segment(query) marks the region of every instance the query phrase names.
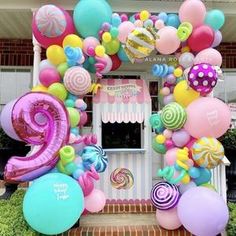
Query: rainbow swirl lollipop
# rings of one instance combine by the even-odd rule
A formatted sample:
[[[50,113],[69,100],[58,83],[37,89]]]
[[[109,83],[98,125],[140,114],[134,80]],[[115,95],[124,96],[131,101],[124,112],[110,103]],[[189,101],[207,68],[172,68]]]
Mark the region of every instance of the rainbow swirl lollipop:
[[[91,145],[84,148],[81,157],[82,157],[83,165],[86,168],[84,169],[90,170],[92,165],[94,166],[95,170],[99,173],[104,172],[107,166],[108,162],[107,155],[106,157],[106,152],[99,146],[95,145]]]
[[[134,182],[134,178],[130,170],[129,170],[125,168],[117,168],[112,172],[110,176],[110,180],[112,187],[116,188],[117,189],[129,189],[133,186]]]
[[[162,210],[167,210],[175,207],[179,201],[180,195],[178,188],[176,185],[168,183],[169,182],[160,182],[156,184],[155,184],[152,189],[151,192],[151,199],[152,203],[157,209]]]

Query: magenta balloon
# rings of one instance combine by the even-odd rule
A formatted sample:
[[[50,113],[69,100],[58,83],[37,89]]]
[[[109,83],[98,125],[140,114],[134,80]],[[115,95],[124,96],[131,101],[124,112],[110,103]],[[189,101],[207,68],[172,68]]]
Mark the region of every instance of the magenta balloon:
[[[223,135],[227,131],[230,126],[231,118],[231,114],[229,109],[227,105],[220,100],[216,98],[207,97],[203,97],[194,101],[188,106],[186,110],[187,114],[187,120],[184,127],[189,134],[195,138],[206,137],[213,137],[217,138]]]
[[[212,47],[216,47],[221,43],[222,39],[222,34],[218,29],[216,32],[215,30],[214,36],[214,40],[211,46]]]
[[[21,141],[21,140],[18,135],[17,135],[13,126],[11,117],[12,115],[12,110],[16,101],[17,100],[13,100],[8,103],[3,107],[0,118],[0,123],[2,128],[7,135],[13,139]]]
[[[229,218],[229,214],[227,206],[223,199],[219,194],[212,190],[205,187],[195,187],[191,188],[182,195],[179,201],[177,208],[179,218],[184,227],[190,232],[195,235],[200,236],[213,236],[217,235],[223,231],[227,223]]]
[[[46,87],[49,87],[51,84],[60,82],[61,79],[60,76],[59,72],[54,68],[46,68],[42,70],[41,70],[39,74],[39,80],[42,85]]]
[[[194,64],[208,63],[214,66],[218,66],[221,67],[222,63],[222,58],[221,54],[217,50],[212,48],[208,48],[203,50],[197,54],[194,60]]]
[[[199,25],[203,24],[205,18],[206,12],[206,8],[203,2],[198,0],[187,0],[183,2],[179,10],[179,17],[181,22],[187,22],[191,23],[193,27],[199,26]]]
[[[162,210],[156,209],[156,217],[158,224],[159,225],[165,229],[170,230],[174,230],[179,228],[182,224],[179,219],[177,212],[177,208],[173,208],[171,209],[162,211],[164,210]]]
[[[8,162],[5,168],[4,177],[8,182],[15,182],[30,181],[46,173],[55,166],[58,160],[58,150],[68,142],[69,134],[69,121],[67,112],[63,103],[51,95],[44,93],[35,92],[33,93],[28,93],[18,99],[13,108],[12,115],[13,127],[15,128],[16,132],[22,140],[30,144],[41,145],[40,150],[30,156],[24,157],[13,156]],[[42,114],[47,118],[47,122],[43,125],[36,122],[35,115],[39,113]]]
[[[172,136],[172,139],[174,143],[177,147],[183,147],[189,142],[191,137],[190,136],[188,132],[183,129],[177,131],[175,131]]]
[[[81,111],[80,114],[80,120],[78,126],[81,127],[82,127],[86,124],[88,116],[87,117],[87,112],[85,111]]]

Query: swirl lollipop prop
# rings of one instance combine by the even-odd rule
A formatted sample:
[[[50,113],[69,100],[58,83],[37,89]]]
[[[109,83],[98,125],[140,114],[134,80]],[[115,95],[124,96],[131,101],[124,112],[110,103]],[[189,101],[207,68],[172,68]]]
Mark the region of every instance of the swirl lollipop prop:
[[[30,144],[41,145],[41,149],[32,155],[27,157],[23,157],[13,156],[8,162],[5,168],[4,177],[7,182],[15,182],[30,181],[46,173],[55,166],[58,160],[58,153],[61,147],[65,145],[68,141],[69,133],[69,124],[68,115],[63,104],[53,96],[47,94],[36,92],[38,93],[28,93],[20,98],[18,100],[15,104],[12,111],[12,120],[13,126],[18,136],[24,141]],[[35,118],[37,114],[43,114],[47,121],[45,124],[38,124]]]

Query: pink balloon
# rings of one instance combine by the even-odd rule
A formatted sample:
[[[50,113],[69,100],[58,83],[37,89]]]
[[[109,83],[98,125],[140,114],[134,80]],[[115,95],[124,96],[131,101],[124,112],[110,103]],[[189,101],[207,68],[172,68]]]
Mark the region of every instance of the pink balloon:
[[[13,156],[8,162],[5,168],[4,177],[7,182],[17,182],[30,181],[46,173],[54,167],[58,161],[58,153],[61,147],[65,145],[68,141],[69,135],[69,123],[68,114],[63,103],[51,95],[44,93],[35,93],[28,93],[18,99],[13,108],[12,113],[12,122],[18,136],[24,141],[30,144],[41,145],[41,148],[35,153],[30,156],[24,157]],[[47,117],[47,122],[43,125],[38,124],[35,119],[36,113],[40,113]]]
[[[104,207],[106,203],[106,199],[105,195],[102,191],[97,189],[93,189],[93,190],[89,195],[85,197],[85,209],[93,213],[101,211]]]
[[[134,26],[137,27],[143,27],[143,22],[141,20],[137,20],[134,22]]]
[[[39,79],[40,83],[46,87],[49,87],[51,84],[60,82],[61,79],[60,76],[59,72],[56,69],[52,68],[46,68],[42,70],[41,70],[39,74]]]
[[[95,37],[88,37],[84,39],[83,44],[83,52],[88,55],[89,55],[88,52],[89,47],[93,48],[93,49],[97,48],[95,47],[101,44],[100,43]]]
[[[216,32],[215,30],[214,36],[214,40],[211,46],[212,47],[216,47],[221,43],[222,39],[222,34],[218,29]]]
[[[45,69],[52,68],[56,69],[56,66],[50,63],[49,60],[45,59],[41,61],[39,65],[39,72],[40,72]]]
[[[78,126],[81,127],[82,127],[86,124],[88,116],[87,117],[87,112],[85,111],[81,111],[80,114],[80,120]]]
[[[171,26],[167,26],[160,29],[157,34],[159,37],[156,41],[156,49],[161,53],[166,55],[174,53],[179,47],[180,45],[180,41],[177,35],[177,29]]]
[[[95,62],[96,72],[99,72],[99,74],[106,74],[111,71],[112,67],[112,61],[110,57],[111,56],[106,55],[103,57],[97,57],[97,56],[95,57],[97,62],[96,64]]]
[[[227,131],[230,126],[231,118],[231,114],[229,109],[227,105],[220,100],[216,98],[207,97],[203,97],[194,101],[188,106],[186,110],[187,114],[187,120],[184,127],[192,137],[196,138],[205,137],[213,137],[217,138],[223,135]]]
[[[164,20],[157,20],[155,23],[155,28],[159,30],[164,27],[165,27],[165,25],[163,21]]]
[[[11,120],[12,112],[13,108],[16,102],[16,100],[12,100],[14,101],[11,101],[4,106],[0,115],[0,124],[2,128],[7,135],[13,139],[20,141],[22,141],[21,140],[18,135],[17,135],[12,123],[12,118]]]
[[[173,134],[172,130],[165,129],[163,132],[163,135],[166,137],[164,138],[170,139],[171,138]]]
[[[221,54],[217,50],[212,48],[208,48],[203,50],[197,54],[194,60],[194,64],[208,63],[214,66],[218,66],[221,67],[222,63],[222,58]]]
[[[132,23],[128,21],[125,21],[121,23],[118,28],[119,31],[118,38],[120,42],[125,43],[127,38],[129,34],[130,33],[135,29],[135,25]]]
[[[170,230],[174,230],[179,228],[182,224],[180,221],[180,220],[177,213],[177,209],[176,207],[171,209],[162,211],[163,210],[156,209],[156,217],[158,224],[159,225],[165,229]]]
[[[166,165],[171,166],[173,166],[175,163],[177,156],[177,152],[178,148],[173,148],[169,150],[168,150],[165,155],[165,160],[164,158]]]
[[[183,129],[180,130],[176,131],[175,131],[172,136],[172,139],[174,143],[177,147],[183,147],[188,143],[190,139],[190,134],[189,136],[188,132]]]
[[[179,17],[181,22],[187,22],[191,23],[193,27],[199,26],[199,25],[203,24],[205,18],[206,12],[206,8],[203,2],[198,0],[187,0],[183,2],[179,10]]]

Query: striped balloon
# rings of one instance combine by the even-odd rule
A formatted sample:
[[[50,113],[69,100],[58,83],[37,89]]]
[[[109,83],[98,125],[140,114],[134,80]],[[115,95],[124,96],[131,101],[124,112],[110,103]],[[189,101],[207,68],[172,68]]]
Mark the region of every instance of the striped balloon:
[[[168,183],[169,182],[160,182],[156,184],[155,184],[152,189],[151,192],[151,196],[150,196],[152,203],[157,209],[162,210],[167,210],[175,207],[179,201],[180,195],[178,188],[176,185]]]
[[[186,111],[185,110],[182,106],[175,102],[172,102],[164,107],[161,114],[161,119],[165,127],[171,130],[177,130],[181,128],[182,128],[186,121],[187,117]]]
[[[91,166],[93,165],[95,169],[98,173],[104,172],[107,166],[108,162],[107,155],[106,157],[106,152],[99,146],[95,145],[91,145],[84,148],[81,157],[82,157],[83,165],[86,169],[90,170]]]
[[[194,161],[200,166],[206,168],[211,169],[219,165],[224,156],[224,150],[223,146],[217,139],[208,137],[202,137],[195,142],[192,147],[192,152]]]
[[[67,24],[65,15],[61,9],[53,5],[45,5],[40,8],[36,13],[35,19],[37,27],[41,34],[50,38],[58,37],[59,36],[63,34],[66,29]]]
[[[81,96],[86,94],[89,92],[91,85],[91,79],[90,75],[88,71],[81,67],[75,66],[77,67],[72,67],[67,70],[64,76],[64,84],[67,90],[71,93],[78,96],[79,95]]]

